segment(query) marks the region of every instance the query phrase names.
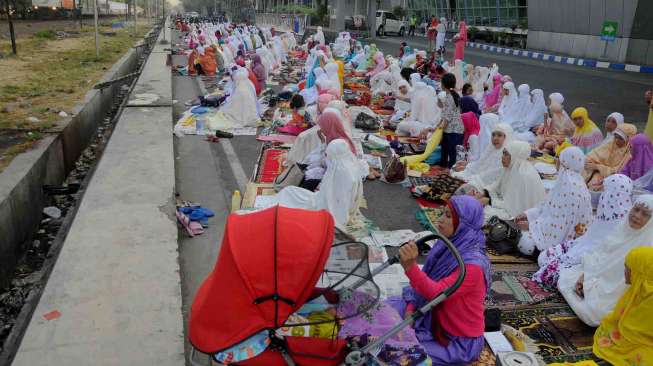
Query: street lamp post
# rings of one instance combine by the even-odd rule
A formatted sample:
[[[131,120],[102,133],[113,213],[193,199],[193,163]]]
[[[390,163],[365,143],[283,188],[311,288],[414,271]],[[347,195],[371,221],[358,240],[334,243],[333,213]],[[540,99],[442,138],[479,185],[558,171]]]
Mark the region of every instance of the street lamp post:
[[[496,0],[496,26],[499,27],[500,27],[500,0]]]
[[[99,59],[100,55],[99,50],[99,43],[98,22],[98,0],[93,0],[94,2],[94,25],[95,41],[96,59]]]

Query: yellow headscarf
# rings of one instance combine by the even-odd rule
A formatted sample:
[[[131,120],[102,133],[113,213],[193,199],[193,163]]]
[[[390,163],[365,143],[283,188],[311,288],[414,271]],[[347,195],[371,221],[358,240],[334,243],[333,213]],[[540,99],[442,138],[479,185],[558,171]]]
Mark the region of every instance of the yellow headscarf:
[[[572,120],[578,118],[582,118],[584,122],[581,127],[576,126],[574,135],[577,136],[587,135],[591,134],[594,130],[598,128],[594,122],[589,118],[589,114],[586,108],[582,107],[578,107],[573,111],[571,116]]]
[[[562,152],[566,149],[573,146],[569,141],[568,139],[565,139],[563,142],[555,147],[555,155],[559,157]]]
[[[639,247],[630,251],[626,258],[626,266],[631,270],[631,285],[622,296],[612,312],[605,316],[596,332],[594,338],[593,350],[595,354],[615,366],[653,365],[653,247]]]

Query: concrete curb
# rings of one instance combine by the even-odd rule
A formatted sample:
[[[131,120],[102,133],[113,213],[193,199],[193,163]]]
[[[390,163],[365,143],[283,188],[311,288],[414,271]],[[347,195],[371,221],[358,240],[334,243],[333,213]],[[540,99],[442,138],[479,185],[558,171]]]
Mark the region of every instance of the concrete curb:
[[[184,346],[178,254],[178,242],[174,211],[174,164],[172,123],[171,90],[171,77],[164,52],[150,55],[131,92],[148,91],[157,98],[150,98],[150,105],[129,106],[128,98],[84,195],[63,247],[31,320],[13,365],[81,365],[91,363],[99,365],[178,365],[184,362]],[[45,321],[41,315],[58,308],[62,315],[54,321]]]
[[[22,246],[30,237],[41,221],[41,214],[46,198],[41,188],[45,184],[58,185],[73,168],[82,151],[87,147],[101,120],[111,108],[111,101],[119,91],[120,85],[115,85],[103,90],[91,90],[85,95],[84,100],[74,107],[72,116],[59,122],[64,128],[58,135],[47,137],[38,142],[35,148],[16,157],[12,162],[0,175],[0,259],[0,287],[5,287],[12,276],[17,259],[22,255],[23,250]],[[105,74],[101,81],[107,81],[131,72],[137,63],[143,49],[132,48]]]
[[[479,43],[469,42],[468,47],[506,55],[521,57],[563,64],[587,67],[589,68],[606,69],[639,73],[653,73],[653,66],[648,66],[628,64],[604,62],[602,61],[565,56],[549,54],[545,52],[541,52],[502,47]]]

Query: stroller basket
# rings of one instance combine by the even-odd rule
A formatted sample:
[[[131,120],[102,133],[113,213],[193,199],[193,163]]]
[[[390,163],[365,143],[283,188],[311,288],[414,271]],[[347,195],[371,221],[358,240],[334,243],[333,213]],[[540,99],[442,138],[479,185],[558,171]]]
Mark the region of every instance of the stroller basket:
[[[461,268],[459,277],[455,284],[377,340],[360,349],[337,337],[339,321],[366,313],[378,302],[379,290],[371,277],[399,260],[395,256],[370,274],[369,268],[367,246],[356,242],[340,242],[334,244],[334,225],[332,217],[325,211],[310,211],[278,207],[243,215],[231,215],[228,219],[221,249],[215,268],[200,287],[192,306],[189,318],[189,333],[191,345],[190,364],[196,366],[232,364],[243,366],[268,366],[305,365],[315,366],[362,365],[373,350],[454,292],[463,280],[465,272],[460,256],[448,240],[437,234],[421,239],[420,244],[439,237],[453,252]],[[343,305],[352,296],[364,300],[356,306]]]

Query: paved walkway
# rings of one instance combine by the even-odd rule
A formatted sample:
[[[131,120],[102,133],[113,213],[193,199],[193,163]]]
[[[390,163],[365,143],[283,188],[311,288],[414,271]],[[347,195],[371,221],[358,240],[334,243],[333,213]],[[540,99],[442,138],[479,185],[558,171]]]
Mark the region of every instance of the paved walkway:
[[[157,43],[140,78],[129,106],[125,108],[82,201],[78,212],[13,364],[17,366],[60,365],[182,365],[184,361],[183,334],[177,236],[174,214],[174,170],[170,71],[165,64],[165,45]],[[57,310],[62,316],[45,321],[44,314]]]

